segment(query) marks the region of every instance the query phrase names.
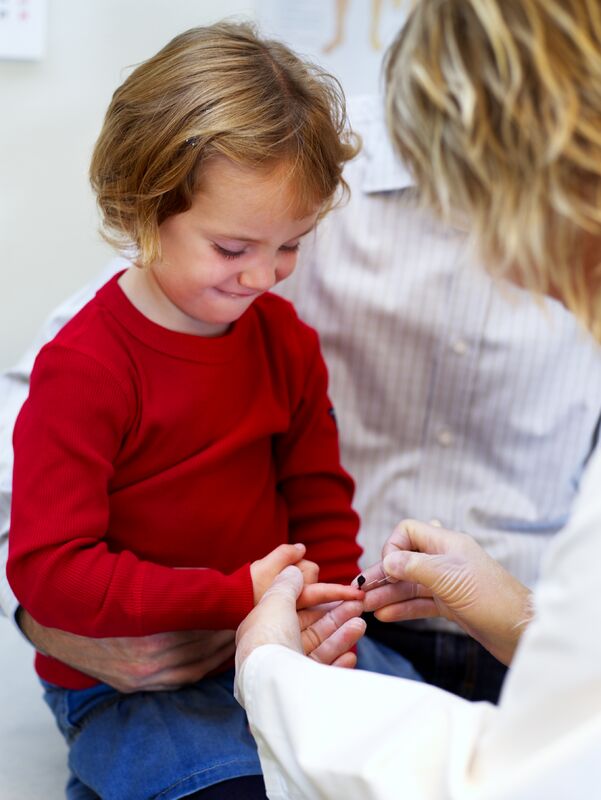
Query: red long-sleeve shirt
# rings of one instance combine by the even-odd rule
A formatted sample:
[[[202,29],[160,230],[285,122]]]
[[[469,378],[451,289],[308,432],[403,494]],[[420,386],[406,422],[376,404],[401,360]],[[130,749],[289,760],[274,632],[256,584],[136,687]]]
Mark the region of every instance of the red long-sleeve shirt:
[[[30,394],[14,427],[15,463],[8,577],[19,601],[40,623],[87,636],[135,636],[170,630],[235,628],[254,605],[249,565],[285,541],[305,543],[308,558],[320,564],[320,580],[348,583],[358,571],[357,518],[351,507],[353,483],[340,466],[336,427],[327,393],[327,376],[316,333],[299,320],[290,304],[273,295],[264,295],[220,338],[205,338],[169,331],[149,321],[131,305],[114,277],[40,353],[32,374]],[[58,661],[38,654],[35,667],[42,678],[69,688],[87,687],[94,681]]]

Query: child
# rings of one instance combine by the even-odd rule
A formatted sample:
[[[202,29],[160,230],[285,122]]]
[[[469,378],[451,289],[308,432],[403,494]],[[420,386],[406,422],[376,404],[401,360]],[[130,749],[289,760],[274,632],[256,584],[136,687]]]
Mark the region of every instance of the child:
[[[315,568],[302,554],[318,564],[322,581],[348,583],[358,572],[357,518],[351,508],[352,482],[340,466],[335,422],[327,395],[327,377],[315,332],[301,323],[288,303],[266,292],[293,271],[300,242],[334,202],[343,165],[357,151],[346,131],[342,99],[332,81],[279,44],[259,39],[250,26],[223,23],[185,32],[136,69],[113,96],[92,160],[91,173],[108,239],[135,251],[135,265],[108,282],[88,305],[41,351],[32,374],[31,391],[15,428],[14,492],[8,574],[20,602],[40,623],[90,637],[135,636],[171,630],[235,629],[284,566],[298,562],[310,583],[316,581]],[[168,799],[191,796],[213,784],[222,784],[223,795],[202,791],[198,796],[264,797],[259,762],[243,713],[232,697],[232,670],[225,670],[179,691],[124,695],[39,652],[35,664],[46,688],[46,697],[70,746],[68,798]],[[362,596],[354,588],[306,585],[303,604]]]

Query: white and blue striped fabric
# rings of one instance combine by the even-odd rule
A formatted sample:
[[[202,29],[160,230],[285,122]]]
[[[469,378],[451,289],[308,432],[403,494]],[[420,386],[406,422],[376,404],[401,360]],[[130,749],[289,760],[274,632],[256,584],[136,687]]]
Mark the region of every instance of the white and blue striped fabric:
[[[445,229],[427,213],[419,210],[411,178],[391,151],[377,98],[361,98],[351,106],[351,120],[365,143],[361,154],[344,173],[351,187],[352,200],[326,217],[312,240],[303,242],[296,274],[277,290],[294,301],[301,316],[319,331],[330,374],[330,387],[340,429],[343,463],[357,481],[356,507],[362,517],[361,541],[366,565],[379,559],[382,544],[400,518],[413,517],[470,533],[513,574],[530,586],[537,580],[541,558],[550,538],[566,523],[585,462],[590,454],[601,409],[601,351],[559,302],[533,300],[527,293],[489,277],[469,254],[462,233]]]

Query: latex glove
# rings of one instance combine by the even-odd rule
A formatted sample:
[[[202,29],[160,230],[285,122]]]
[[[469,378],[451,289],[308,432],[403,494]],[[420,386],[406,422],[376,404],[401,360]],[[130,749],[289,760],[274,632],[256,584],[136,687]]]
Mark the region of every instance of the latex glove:
[[[361,573],[367,581],[362,586],[367,591],[364,603],[365,611],[374,611],[377,618],[386,622],[441,616],[457,623],[506,666],[510,663],[522,632],[532,617],[531,592],[483,550],[469,535],[432,526],[413,520],[405,520],[398,525],[384,547],[382,561]],[[393,582],[369,589],[369,584],[386,577]]]
[[[195,682],[233,656],[235,647],[233,630],[168,632],[142,637],[90,638],[39,625],[23,608],[18,611],[18,622],[23,632],[38,650],[60,660],[124,693],[174,689]]]
[[[365,632],[365,622],[358,616],[362,611],[362,601],[350,601],[301,610],[297,613],[297,600],[303,589],[303,575],[297,567],[289,566],[281,572],[256,606],[239,626],[236,636],[236,668],[238,673],[245,660],[256,648],[266,644],[280,644],[323,663],[339,666],[354,666],[356,656],[349,652]]]

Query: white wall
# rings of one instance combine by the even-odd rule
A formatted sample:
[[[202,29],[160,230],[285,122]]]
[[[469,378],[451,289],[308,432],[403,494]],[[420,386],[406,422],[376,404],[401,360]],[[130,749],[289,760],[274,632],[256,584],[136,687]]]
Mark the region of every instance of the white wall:
[[[123,69],[150,56],[176,34],[194,25],[210,23],[226,16],[252,17],[254,6],[253,0],[49,0],[48,45],[46,58],[39,62],[0,62],[0,369],[10,366],[23,351],[46,316],[55,305],[93,276],[113,254],[97,233],[97,217],[93,197],[87,181],[88,162],[110,95],[124,77]]]

